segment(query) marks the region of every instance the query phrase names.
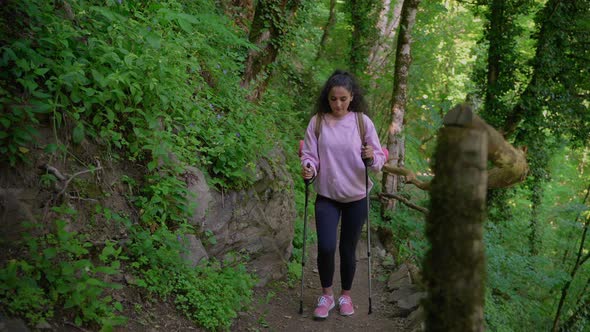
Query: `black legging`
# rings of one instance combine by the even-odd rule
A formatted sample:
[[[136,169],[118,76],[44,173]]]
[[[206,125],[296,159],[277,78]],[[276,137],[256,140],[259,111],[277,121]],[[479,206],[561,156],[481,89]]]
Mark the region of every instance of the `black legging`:
[[[337,240],[337,230],[340,216],[342,220],[339,249],[341,262],[340,267],[342,290],[350,290],[352,285],[356,267],[356,257],[355,252],[357,243],[360,237],[362,227],[367,216],[367,207],[366,198],[357,201],[346,203],[341,203],[322,196],[318,195],[315,204],[315,212],[316,226],[318,241],[318,254],[317,261],[321,284],[323,288],[331,287],[333,282],[334,266],[335,255]]]

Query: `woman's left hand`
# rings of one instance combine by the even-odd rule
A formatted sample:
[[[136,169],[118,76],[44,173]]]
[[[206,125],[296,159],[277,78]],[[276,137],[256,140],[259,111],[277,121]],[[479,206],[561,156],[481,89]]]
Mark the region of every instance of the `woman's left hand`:
[[[374,151],[371,145],[366,145],[361,148],[361,157],[363,160],[368,159],[372,160],[374,157]]]

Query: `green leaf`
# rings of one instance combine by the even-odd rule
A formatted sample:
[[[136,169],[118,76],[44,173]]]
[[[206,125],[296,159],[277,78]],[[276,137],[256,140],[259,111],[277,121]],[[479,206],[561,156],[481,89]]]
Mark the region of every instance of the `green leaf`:
[[[57,151],[58,147],[56,144],[52,143],[51,143],[47,145],[44,150],[47,153],[55,153]]]
[[[49,68],[38,68],[33,72],[36,74],[41,76],[48,72],[49,70]]]
[[[78,125],[74,128],[73,135],[73,139],[74,143],[78,144],[81,143],[84,138],[85,134],[85,132],[84,127],[82,123],[78,123]]]
[[[150,46],[154,48],[159,49],[161,45],[161,40],[159,36],[153,32],[151,32],[146,35],[146,40]]]
[[[43,250],[43,255],[44,253],[45,258],[50,260],[54,258],[55,257],[57,253],[57,249],[54,247],[50,247]]]
[[[2,124],[5,128],[9,128],[11,123],[12,122],[8,119],[3,117],[0,117],[0,124]]]

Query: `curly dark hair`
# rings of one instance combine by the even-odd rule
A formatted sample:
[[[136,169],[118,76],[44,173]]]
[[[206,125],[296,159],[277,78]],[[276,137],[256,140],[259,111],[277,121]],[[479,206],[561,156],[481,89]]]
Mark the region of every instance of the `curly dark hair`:
[[[315,113],[324,115],[331,112],[328,97],[330,92],[333,87],[343,87],[349,91],[353,97],[354,97],[349,106],[349,111],[356,112],[367,113],[368,107],[364,97],[364,92],[357,82],[355,78],[351,73],[341,70],[336,70],[328,79],[324,85],[317,100]]]

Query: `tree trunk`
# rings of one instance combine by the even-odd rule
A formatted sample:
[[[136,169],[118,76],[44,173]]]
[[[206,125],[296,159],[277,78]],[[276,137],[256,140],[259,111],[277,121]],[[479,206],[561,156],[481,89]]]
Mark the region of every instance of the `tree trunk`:
[[[533,183],[530,189],[531,193],[531,200],[532,204],[531,211],[531,217],[529,226],[530,230],[529,237],[529,252],[531,256],[536,256],[538,253],[538,227],[539,211],[541,208],[543,193],[543,188],[539,179],[533,179]]]
[[[218,8],[222,9],[228,17],[231,17],[236,24],[241,29],[248,35],[250,26],[253,19],[254,13],[254,5],[253,0],[223,0],[218,4]]]
[[[400,167],[400,155],[403,150],[403,143],[402,132],[408,92],[408,79],[411,60],[411,46],[412,40],[411,36],[412,30],[416,20],[416,14],[420,0],[405,0],[403,6],[401,16],[401,25],[398,39],[396,55],[396,60],[394,72],[394,84],[393,99],[391,109],[391,123],[389,127],[387,147],[390,158],[387,165],[395,167]],[[382,192],[385,194],[396,194],[398,186],[398,176],[390,174],[384,174],[382,182]],[[386,211],[395,208],[394,202],[382,203],[381,209],[381,213],[384,217]]]
[[[378,36],[377,41],[372,47],[369,55],[367,69],[368,75],[372,78],[371,82],[375,82],[379,77],[382,69],[385,65],[390,56],[388,56],[390,52],[395,38],[395,34],[399,26],[402,8],[404,0],[396,0],[392,11],[391,6],[391,0],[383,0],[383,3],[377,24]]]
[[[352,31],[350,59],[350,69],[359,79],[364,80],[368,63],[367,61],[370,51],[370,47],[374,44],[377,37],[376,25],[377,15],[375,5],[376,1],[356,0],[350,0],[350,7]]]
[[[426,233],[431,245],[424,262],[424,270],[428,291],[426,303],[426,331],[484,331],[484,314],[485,266],[483,235],[483,224],[485,219],[487,178],[487,136],[484,130],[477,128],[449,127],[440,129],[434,160],[435,177],[432,182],[430,208],[427,224]]]
[[[496,108],[497,88],[496,84],[500,73],[501,47],[500,43],[503,39],[502,32],[503,16],[505,0],[493,0],[491,4],[491,15],[490,19],[487,39],[489,40],[488,56],[487,81],[485,100],[485,107],[486,113],[493,114]]]
[[[330,6],[329,17],[323,30],[322,38],[321,38],[318,50],[316,57],[316,60],[319,60],[323,56],[327,40],[332,29],[336,22],[336,11],[335,13],[336,0],[330,0]]]
[[[590,253],[584,256],[584,250],[585,242],[587,234],[590,224],[590,217],[586,217],[586,221],[584,223],[582,235],[578,252],[574,265],[570,274],[570,278],[562,288],[561,297],[557,309],[553,324],[552,331],[555,332],[558,330],[560,317],[571,283],[582,264],[586,262],[590,256]],[[588,197],[588,193],[590,193],[590,184],[587,189],[587,193],[585,197],[583,202],[585,202]],[[578,223],[581,213],[579,213],[576,218],[575,223]]]
[[[254,84],[254,88],[250,94],[249,99],[254,101],[259,99],[266,89],[269,79],[270,74],[267,69],[277,58],[279,51],[292,24],[293,18],[300,5],[301,1],[277,0],[268,0],[264,1],[258,1],[256,7],[249,35],[249,41],[259,48],[249,52],[241,85],[248,90]]]
[[[555,61],[553,57],[561,57],[560,50],[555,48],[562,42],[555,39],[551,34],[560,29],[552,20],[552,16],[567,15],[559,10],[561,0],[549,0],[545,5],[543,10],[544,14],[544,19],[541,25],[537,40],[537,46],[533,63],[532,74],[531,80],[521,95],[517,103],[505,119],[503,126],[503,131],[506,137],[511,136],[516,130],[521,120],[527,118],[530,120],[540,115],[542,108],[538,106],[532,106],[539,104],[535,101],[546,98],[540,95],[547,81],[554,79],[555,73],[560,68],[549,65],[550,62]],[[555,12],[560,11],[560,13]]]
[[[565,332],[574,331],[575,324],[583,320],[590,321],[590,296],[586,296],[584,300],[580,302],[575,310],[573,315],[561,326],[559,330]],[[587,281],[590,282],[590,279]]]

